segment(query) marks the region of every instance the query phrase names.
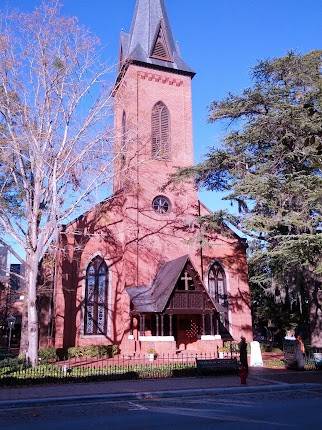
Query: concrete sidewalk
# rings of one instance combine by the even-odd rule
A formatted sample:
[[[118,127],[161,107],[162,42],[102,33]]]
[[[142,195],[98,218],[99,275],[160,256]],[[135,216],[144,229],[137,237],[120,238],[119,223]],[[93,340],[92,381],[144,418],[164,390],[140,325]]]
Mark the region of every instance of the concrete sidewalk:
[[[115,398],[126,395],[143,396],[155,393],[172,393],[175,395],[186,390],[187,392],[201,392],[214,391],[219,393],[228,389],[235,390],[249,390],[286,389],[291,384],[299,385],[304,384],[322,384],[322,371],[299,372],[283,370],[263,369],[250,369],[249,376],[247,382],[247,387],[241,386],[239,377],[234,375],[217,376],[211,377],[180,378],[149,380],[117,381],[61,384],[49,385],[41,385],[21,387],[0,387],[0,403],[17,401],[32,400],[48,401],[56,399],[71,399],[80,398],[87,399],[101,397]]]

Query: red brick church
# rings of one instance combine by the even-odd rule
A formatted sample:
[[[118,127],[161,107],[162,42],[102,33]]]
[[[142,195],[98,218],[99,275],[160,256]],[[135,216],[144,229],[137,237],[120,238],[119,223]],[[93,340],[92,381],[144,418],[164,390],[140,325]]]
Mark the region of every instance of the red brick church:
[[[170,174],[175,172],[177,167],[191,166],[193,161],[192,112],[191,84],[195,73],[184,61],[174,40],[163,0],[137,0],[130,33],[122,33],[118,76],[114,90],[115,110],[115,157],[113,195],[67,226],[63,231],[58,259],[55,293],[54,342],[56,348],[96,344],[118,344],[122,353],[143,353],[152,347],[158,352],[173,353],[186,350],[197,352],[212,351],[225,340],[232,339],[239,340],[241,334],[252,339],[252,327],[246,256],[246,242],[224,225],[220,231],[201,230],[195,218],[208,213],[208,209],[200,202],[192,182],[164,187]]]

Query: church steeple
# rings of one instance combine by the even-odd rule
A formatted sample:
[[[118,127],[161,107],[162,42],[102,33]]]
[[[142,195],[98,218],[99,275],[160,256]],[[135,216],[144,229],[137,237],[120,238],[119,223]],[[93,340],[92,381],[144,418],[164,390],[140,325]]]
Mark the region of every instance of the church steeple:
[[[135,63],[151,65],[153,67],[171,69],[180,73],[188,74],[193,76],[195,73],[184,61],[181,56],[177,45],[174,40],[163,0],[137,0],[130,33],[121,32],[121,45],[120,68],[129,63]]]

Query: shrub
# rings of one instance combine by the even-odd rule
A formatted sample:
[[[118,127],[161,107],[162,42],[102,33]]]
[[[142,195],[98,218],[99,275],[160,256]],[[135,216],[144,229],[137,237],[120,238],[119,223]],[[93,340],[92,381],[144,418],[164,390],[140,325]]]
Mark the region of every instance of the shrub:
[[[272,346],[269,342],[268,344],[266,343],[262,343],[260,344],[261,352],[272,352]]]
[[[0,389],[2,385],[26,385],[46,383],[77,382],[117,380],[136,379],[163,378],[197,376],[199,373],[195,364],[182,362],[170,362],[159,365],[153,365],[145,363],[124,364],[112,365],[106,365],[98,367],[94,366],[81,366],[77,365],[69,368],[65,365],[61,366],[52,364],[41,364],[35,368],[27,368],[23,367],[15,370],[8,368],[0,369]]]
[[[85,356],[85,347],[72,347],[68,348],[68,358],[80,358]]]
[[[5,367],[19,367],[26,364],[24,359],[17,357],[13,358],[8,358],[1,360],[0,361],[0,368]]]
[[[269,360],[264,360],[264,366],[267,368],[272,368],[285,369],[286,365],[284,360],[276,359],[271,359]]]
[[[117,345],[89,345],[91,346],[71,347],[68,350],[68,358],[97,357],[103,357],[105,356],[109,358],[113,357],[119,353],[119,349]]]
[[[41,363],[47,363],[52,361],[56,361],[57,359],[56,349],[53,347],[49,347],[47,348],[43,348],[39,350],[38,355],[39,358]]]
[[[13,372],[19,371],[27,368],[28,367],[25,361],[20,359],[16,357],[17,358],[7,358],[3,360],[0,361],[0,377],[1,377],[7,374],[11,374]]]
[[[119,349],[118,345],[101,345],[99,346],[98,347],[98,356],[103,357],[101,356],[106,356],[111,358],[118,354],[119,354]]]
[[[226,354],[230,354],[231,353],[235,354],[239,353],[239,344],[236,342],[229,341],[225,341],[223,346],[218,348],[218,352],[222,352]]]
[[[19,353],[18,357],[17,357],[19,361],[24,362],[26,361],[26,357],[25,353]]]
[[[226,352],[231,353],[229,352],[235,353],[239,353],[239,346],[238,342],[229,341],[225,341],[227,342],[224,342],[224,348],[223,346],[224,351],[222,352]]]
[[[111,351],[111,357],[115,357],[113,356],[120,354],[120,349],[118,345],[110,345]]]

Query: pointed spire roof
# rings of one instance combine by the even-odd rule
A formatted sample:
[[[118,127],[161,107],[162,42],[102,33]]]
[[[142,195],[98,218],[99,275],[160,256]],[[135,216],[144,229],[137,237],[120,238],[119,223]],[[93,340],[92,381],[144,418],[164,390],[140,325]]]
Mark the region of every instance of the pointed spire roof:
[[[174,40],[164,3],[164,0],[137,0],[130,33],[121,33],[120,67],[127,63],[145,63],[153,66],[175,70],[178,72],[185,73],[193,76],[195,73],[184,61],[181,56],[177,45]]]

